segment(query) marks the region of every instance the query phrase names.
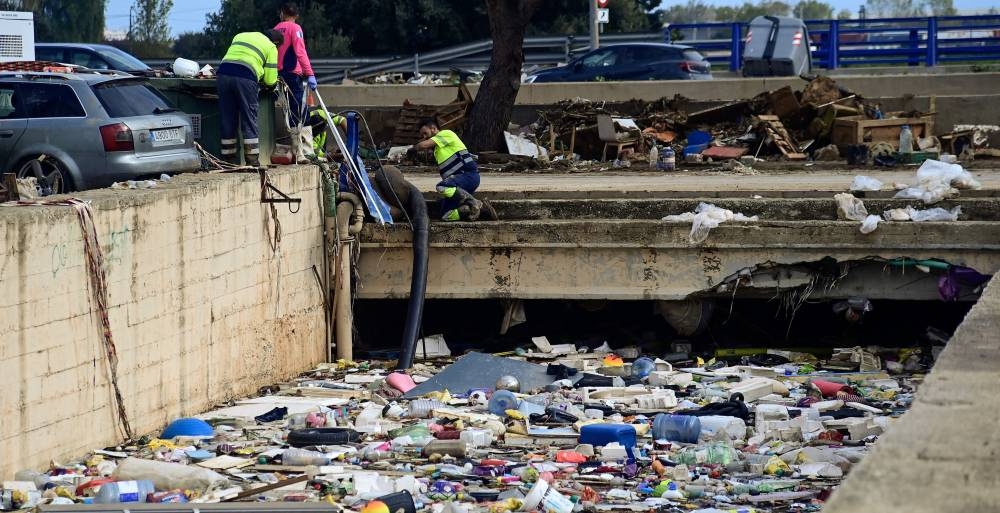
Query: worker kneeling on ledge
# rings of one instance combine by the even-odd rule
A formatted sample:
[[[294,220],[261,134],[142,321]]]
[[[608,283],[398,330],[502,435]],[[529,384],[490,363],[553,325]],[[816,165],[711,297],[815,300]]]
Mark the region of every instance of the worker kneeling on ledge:
[[[458,136],[452,130],[440,130],[435,119],[426,119],[421,121],[420,134],[423,140],[412,147],[417,150],[434,150],[434,154],[442,179],[435,188],[442,197],[441,204],[442,220],[447,221],[467,220],[472,221],[478,219],[483,204],[472,195],[480,186],[480,177],[477,165],[472,155]]]

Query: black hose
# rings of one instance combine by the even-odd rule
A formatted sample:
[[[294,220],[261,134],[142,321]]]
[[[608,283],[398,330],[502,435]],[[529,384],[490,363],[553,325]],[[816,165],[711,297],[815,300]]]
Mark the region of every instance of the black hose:
[[[413,254],[410,296],[402,340],[398,369],[403,370],[412,367],[422,320],[427,278],[429,234],[429,219],[427,206],[422,193],[416,186],[405,180],[401,171],[393,166],[382,166],[375,175],[375,187],[383,198],[387,199],[390,204],[400,209],[402,214],[409,217],[413,233],[412,240]]]
[[[416,186],[406,182],[410,189],[409,198],[409,214],[413,224],[413,234],[412,238],[413,256],[410,295],[401,347],[401,351],[397,369],[402,370],[412,367],[417,343],[417,338],[421,327],[427,279],[429,234],[429,220],[427,206],[422,194]]]

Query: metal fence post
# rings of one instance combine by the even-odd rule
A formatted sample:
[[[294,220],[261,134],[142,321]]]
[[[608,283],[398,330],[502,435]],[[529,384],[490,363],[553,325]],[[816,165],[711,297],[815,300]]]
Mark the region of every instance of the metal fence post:
[[[932,16],[928,18],[927,39],[927,43],[926,66],[931,67],[936,66],[938,58],[937,45],[938,24],[936,17]]]
[[[730,71],[735,72],[741,70],[742,52],[742,24],[738,22],[731,24],[731,50],[729,66]]]
[[[831,20],[829,25],[828,38],[827,68],[832,70],[838,68],[839,64],[839,45],[840,41],[839,34],[839,20]]]
[[[908,66],[919,66],[919,59],[917,52],[919,50],[920,38],[920,31],[917,29],[911,29],[909,32],[909,39],[907,57],[907,62]]]

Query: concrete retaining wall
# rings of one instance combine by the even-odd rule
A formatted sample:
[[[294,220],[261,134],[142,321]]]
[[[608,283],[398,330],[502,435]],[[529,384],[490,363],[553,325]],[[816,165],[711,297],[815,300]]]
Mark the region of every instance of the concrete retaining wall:
[[[269,232],[275,230],[267,207],[260,203],[260,181],[256,174],[180,175],[164,187],[143,191],[94,190],[77,196],[92,201],[95,223],[105,261],[111,327],[119,358],[118,379],[135,435],[157,430],[176,417],[198,413],[217,403],[256,391],[260,386],[290,377],[326,359],[322,290],[313,274],[313,265],[322,271],[322,222],[316,169],[305,167],[272,172],[272,182],[284,192],[303,199],[300,212],[293,214],[283,205],[276,206],[282,234],[277,252],[271,250]],[[121,441],[97,311],[92,300],[81,227],[74,208],[62,206],[32,207],[0,207],[0,231],[4,245],[0,253],[0,464],[0,475],[7,479],[19,468],[47,466],[49,461],[84,455],[86,451]]]
[[[553,104],[564,99],[579,97],[602,101],[618,102],[637,99],[650,101],[679,94],[692,100],[732,100],[752,97],[762,92],[778,89],[787,85],[799,91],[806,82],[796,77],[777,78],[722,78],[709,81],[659,81],[522,84],[517,99],[517,105],[540,105]],[[935,75],[868,75],[836,76],[838,83],[866,97],[877,98],[907,95],[921,96],[944,95],[972,95],[995,94],[1000,86],[1000,73],[955,73]],[[455,99],[458,91],[455,87],[440,86],[392,85],[336,85],[321,87],[321,93],[329,107],[400,107],[405,100],[418,104],[445,104]],[[468,87],[473,95],[478,91],[478,84]]]

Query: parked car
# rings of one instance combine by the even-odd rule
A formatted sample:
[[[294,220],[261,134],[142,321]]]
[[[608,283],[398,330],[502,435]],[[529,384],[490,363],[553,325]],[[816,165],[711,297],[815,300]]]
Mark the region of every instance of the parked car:
[[[97,44],[67,43],[35,43],[35,59],[39,61],[49,61],[76,65],[98,70],[115,70],[137,75],[143,75],[152,74],[153,70],[137,58],[130,54],[113,46]]]
[[[120,73],[68,73],[0,72],[0,171],[16,173],[18,177],[35,176],[30,162],[42,156],[42,173],[55,193],[108,186],[116,181],[200,169],[200,157],[194,145],[192,127],[189,117],[171,107],[166,99],[143,78]]]
[[[630,43],[604,46],[586,53],[564,66],[539,70],[527,77],[526,83],[559,82],[582,82],[598,80],[615,81],[654,80],[703,80],[712,79],[710,63],[694,48],[680,45],[653,43]]]

